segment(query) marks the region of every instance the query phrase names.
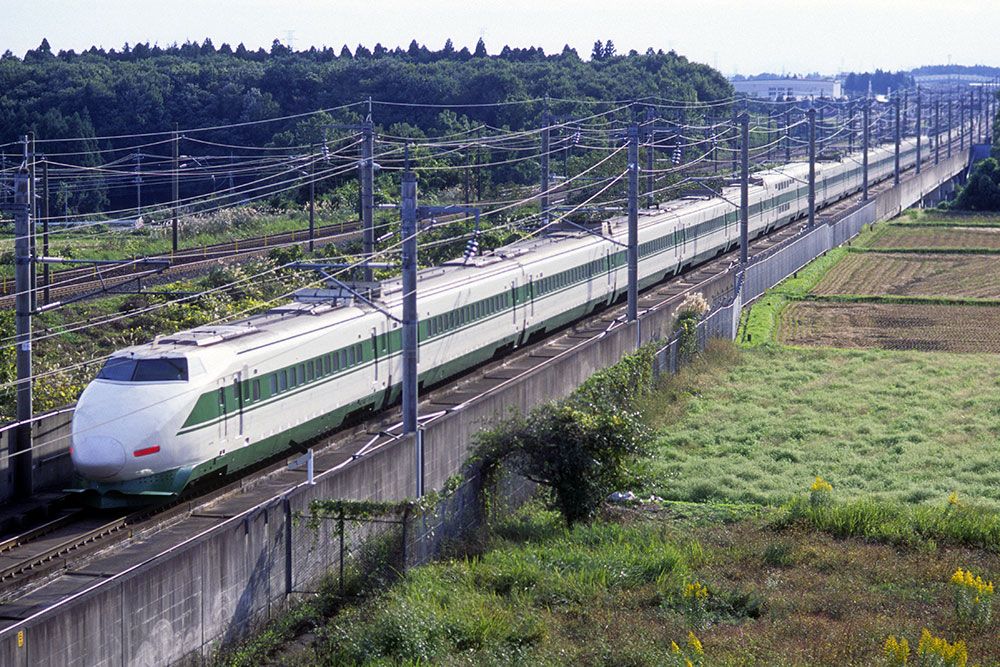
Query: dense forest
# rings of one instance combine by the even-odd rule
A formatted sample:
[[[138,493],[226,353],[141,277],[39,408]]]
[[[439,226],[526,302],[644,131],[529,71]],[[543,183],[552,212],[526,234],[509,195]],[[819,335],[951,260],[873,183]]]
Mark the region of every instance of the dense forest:
[[[47,41],[19,58],[7,51],[0,59],[0,144],[16,141],[29,130],[44,140],[47,154],[69,154],[62,161],[88,166],[107,162],[113,148],[137,143],[135,138],[51,143],[62,137],[109,137],[241,124],[197,135],[201,138],[230,145],[285,146],[308,144],[322,139],[323,125],[360,122],[364,109],[361,105],[316,116],[273,122],[258,122],[376,99],[373,117],[376,129],[413,137],[441,135],[476,122],[516,130],[539,125],[543,104],[510,104],[550,96],[552,112],[563,117],[589,115],[603,108],[593,102],[653,97],[688,101],[725,99],[732,93],[729,83],[716,71],[669,51],[617,54],[613,42],[597,42],[587,61],[567,46],[560,54],[546,55],[541,48],[509,48],[491,56],[481,39],[474,51],[454,48],[450,40],[435,52],[413,40],[408,49],[363,46],[295,51],[275,40],[269,52],[224,44],[216,48],[209,40],[165,47],[141,43],[107,51],[93,47],[84,52],[52,51]],[[98,211],[108,205],[107,194],[95,188],[58,208],[82,212]],[[5,147],[7,165],[19,155],[20,145]],[[148,192],[150,198],[163,200],[169,192]],[[186,145],[183,152],[198,155],[199,147]],[[441,104],[455,110],[442,112]]]

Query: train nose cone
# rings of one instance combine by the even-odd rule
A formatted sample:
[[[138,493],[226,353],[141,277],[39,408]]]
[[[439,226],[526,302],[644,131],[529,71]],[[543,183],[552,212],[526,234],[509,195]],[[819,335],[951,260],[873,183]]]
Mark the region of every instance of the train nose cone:
[[[111,478],[121,472],[125,465],[126,459],[125,449],[122,443],[115,439],[107,436],[85,436],[80,443],[75,443],[72,452],[73,462],[78,472],[86,478],[98,480]]]

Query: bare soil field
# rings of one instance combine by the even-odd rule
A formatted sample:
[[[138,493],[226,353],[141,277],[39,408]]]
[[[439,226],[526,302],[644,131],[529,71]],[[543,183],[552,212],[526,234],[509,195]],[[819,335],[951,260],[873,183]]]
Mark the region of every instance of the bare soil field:
[[[874,233],[872,240],[866,245],[872,248],[889,248],[912,249],[931,248],[1000,249],[1000,227],[960,227],[928,226],[924,227],[897,225],[884,225]]]
[[[887,254],[870,252],[848,254],[829,271],[811,292],[817,295],[886,295],[1000,299],[1000,256],[967,254]]]
[[[788,305],[781,313],[778,334],[779,342],[788,345],[815,346],[979,353],[1000,353],[1000,307],[897,304],[800,302]]]

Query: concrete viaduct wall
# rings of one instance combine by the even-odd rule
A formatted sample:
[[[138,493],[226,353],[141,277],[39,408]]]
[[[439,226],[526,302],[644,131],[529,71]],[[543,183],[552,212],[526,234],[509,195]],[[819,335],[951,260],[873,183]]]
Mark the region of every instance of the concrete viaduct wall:
[[[307,513],[310,500],[337,498],[392,500],[413,496],[412,441],[403,438],[335,470],[319,475],[314,486],[302,485],[219,524],[194,516],[183,524],[185,540],[118,574],[112,574],[114,557],[77,569],[61,590],[77,591],[58,602],[20,620],[4,620],[0,607],[0,664],[15,667],[51,665],[165,665],[200,661],[223,643],[245,636],[255,625],[279,612],[297,592],[312,591],[322,577],[340,564],[336,533],[329,525],[321,525],[317,534],[293,518],[297,512]],[[436,489],[465,462],[473,433],[514,406],[525,410],[544,401],[565,396],[594,372],[614,363],[637,346],[635,325],[623,325],[554,358],[549,363],[431,423],[425,431],[426,485]],[[965,168],[965,159],[953,158],[910,178],[860,210],[879,221],[896,215]],[[432,514],[417,518],[421,528],[410,531],[408,563],[416,564],[434,555],[430,540],[470,521],[474,507],[465,487]],[[641,325],[643,343],[669,331],[673,307],[647,312]],[[733,291],[733,276],[724,274],[702,286],[708,298]],[[64,420],[39,424],[55,433],[65,426]],[[363,528],[353,528],[348,540],[361,540]],[[48,586],[58,594],[63,579],[58,579]],[[79,582],[85,574],[94,578],[82,589]]]

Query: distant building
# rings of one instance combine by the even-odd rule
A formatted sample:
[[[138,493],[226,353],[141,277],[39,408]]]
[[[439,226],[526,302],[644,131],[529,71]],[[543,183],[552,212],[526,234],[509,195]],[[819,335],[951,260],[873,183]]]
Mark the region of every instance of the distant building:
[[[842,98],[842,86],[839,80],[831,79],[784,78],[782,79],[768,79],[738,80],[732,81],[735,91],[752,97],[763,98],[773,100],[782,98],[806,99],[811,98]]]
[[[925,89],[953,89],[957,87],[986,85],[989,86],[994,83],[994,77],[986,75],[972,74],[963,74],[955,73],[953,74],[922,74],[914,75],[915,84],[920,86]]]

